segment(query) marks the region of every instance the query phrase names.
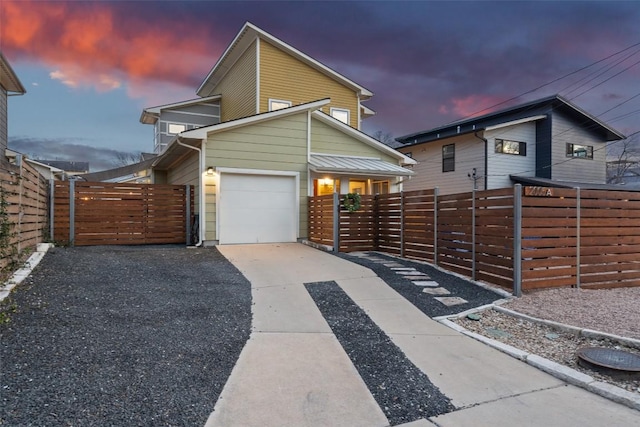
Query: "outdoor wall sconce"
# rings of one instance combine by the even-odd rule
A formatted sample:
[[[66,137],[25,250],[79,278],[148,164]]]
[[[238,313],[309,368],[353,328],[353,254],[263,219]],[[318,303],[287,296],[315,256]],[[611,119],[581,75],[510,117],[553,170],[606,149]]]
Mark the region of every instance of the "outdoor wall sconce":
[[[214,168],[212,167],[208,167],[206,171],[206,174],[209,176],[213,176],[215,172],[214,173]]]

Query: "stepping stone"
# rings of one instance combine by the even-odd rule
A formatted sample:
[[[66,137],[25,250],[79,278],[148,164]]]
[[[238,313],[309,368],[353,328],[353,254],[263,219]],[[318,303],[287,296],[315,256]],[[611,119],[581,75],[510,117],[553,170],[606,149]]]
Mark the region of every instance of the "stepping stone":
[[[511,334],[505,331],[492,327],[486,327],[485,330],[489,336],[496,338],[508,338],[512,336]]]
[[[413,281],[426,281],[430,280],[430,277],[426,276],[417,276],[413,275],[415,276],[404,276],[405,279]]]
[[[462,298],[458,297],[436,297],[433,299],[437,300],[448,307],[467,303],[468,301]]]
[[[424,287],[430,287],[434,288],[439,286],[438,282],[432,281],[413,281],[413,284],[417,286]]]
[[[395,268],[406,268],[408,267],[404,267],[402,264],[394,262],[390,262],[392,263],[386,263],[382,264],[386,267]]]
[[[401,274],[407,276],[424,276],[424,274],[418,271],[411,269],[413,270],[402,270],[396,271],[397,274]]]
[[[432,295],[449,295],[450,293],[447,289],[440,287],[436,288],[426,288],[421,292],[426,293]]]
[[[390,269],[394,271],[400,271],[404,270],[404,271],[408,270],[411,271],[415,271],[415,269],[411,267],[397,266],[399,267],[391,267]]]

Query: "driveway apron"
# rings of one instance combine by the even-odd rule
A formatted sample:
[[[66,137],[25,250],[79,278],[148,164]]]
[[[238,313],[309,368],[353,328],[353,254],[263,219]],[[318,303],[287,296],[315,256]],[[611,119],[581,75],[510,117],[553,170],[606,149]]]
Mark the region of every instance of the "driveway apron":
[[[439,426],[491,425],[496,426],[524,425],[529,426],[619,426],[636,425],[639,412],[563,382],[537,369],[446,327],[431,319],[367,268],[312,248],[297,244],[221,246],[220,251],[251,281],[254,304],[252,333],[207,423],[206,427],[249,426],[382,426],[390,424],[362,380],[303,284],[315,282],[336,282],[345,293],[439,389],[455,407],[451,412],[428,418]],[[424,418],[410,425],[433,425]]]

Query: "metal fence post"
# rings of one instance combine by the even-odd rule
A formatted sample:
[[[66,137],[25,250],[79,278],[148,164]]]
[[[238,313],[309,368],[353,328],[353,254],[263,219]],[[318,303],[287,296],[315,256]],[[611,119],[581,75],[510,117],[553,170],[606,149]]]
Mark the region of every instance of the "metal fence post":
[[[186,194],[185,198],[186,208],[186,245],[190,245],[191,243],[191,206],[190,202],[191,198],[190,196],[191,192],[191,185],[186,183]]]
[[[476,217],[475,219],[476,213],[476,190],[477,189],[473,188],[472,193],[472,200],[471,211],[472,219],[471,217],[472,239],[472,280],[475,281],[476,279]]]
[[[577,235],[576,240],[576,285],[578,289],[581,287],[581,223],[581,192],[579,186],[576,190],[576,231]]]
[[[55,228],[55,197],[54,192],[55,194],[55,182],[52,177],[49,181],[50,185],[49,198],[49,222],[50,228],[49,232],[50,234],[50,240],[53,241],[55,240],[54,236]]]
[[[400,193],[400,256],[404,258],[404,234],[405,230],[404,221],[404,193],[402,190]]]
[[[69,215],[69,242],[70,246],[74,246],[75,236],[75,180],[72,179],[68,181],[69,183],[69,210],[70,208]]]
[[[434,246],[433,250],[434,256],[434,265],[438,265],[438,202],[439,188],[435,186],[434,191],[434,207],[433,205],[434,213],[434,222],[433,226],[434,236]]]
[[[513,294],[519,298],[522,294],[522,213],[522,188],[521,184],[514,184],[514,198],[513,202],[514,208],[514,229],[513,268]]]
[[[340,244],[339,240],[340,234],[340,198],[338,193],[333,193],[333,252],[338,253]]]

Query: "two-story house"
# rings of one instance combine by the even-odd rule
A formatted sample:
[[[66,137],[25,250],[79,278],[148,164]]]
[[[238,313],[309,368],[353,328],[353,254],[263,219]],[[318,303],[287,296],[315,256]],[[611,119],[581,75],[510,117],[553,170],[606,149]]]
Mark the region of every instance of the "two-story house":
[[[375,113],[361,104],[373,95],[370,91],[248,22],[232,41],[197,90],[198,99],[144,109],[141,122],[154,125],[156,159],[152,167],[153,183],[189,184],[195,187],[200,240],[203,244],[281,242],[295,241],[307,237],[307,196],[341,193],[371,194],[399,191],[405,178],[414,174],[403,166],[415,164],[414,160],[359,131],[361,120]]]
[[[4,55],[0,51],[0,163],[7,163],[6,152],[8,145],[8,96],[16,94],[19,95],[25,94],[26,90],[11,67]]]
[[[397,138],[404,145],[397,149],[419,162],[414,168],[415,176],[403,186],[405,190],[439,187],[441,194],[465,192],[475,188],[479,190],[510,187],[517,182],[546,184],[565,183],[567,187],[582,184],[606,184],[606,143],[623,139],[624,135],[562,97],[556,95],[520,105]]]

